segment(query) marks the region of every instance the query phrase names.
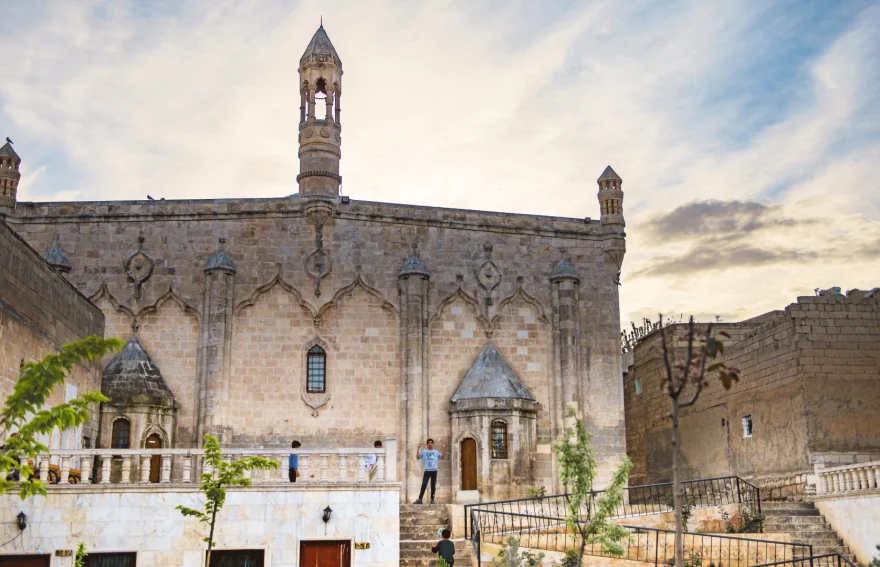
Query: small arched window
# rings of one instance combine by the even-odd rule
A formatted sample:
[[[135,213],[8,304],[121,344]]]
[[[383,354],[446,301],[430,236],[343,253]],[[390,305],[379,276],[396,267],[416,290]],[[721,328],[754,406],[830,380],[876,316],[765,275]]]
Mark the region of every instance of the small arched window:
[[[130,424],[129,419],[121,418],[113,421],[112,432],[111,448],[128,449],[130,446]]]
[[[323,348],[317,345],[313,345],[308,351],[307,364],[307,393],[326,393],[326,354]]]
[[[496,420],[492,422],[492,459],[508,459],[507,427],[507,424],[501,420]]]

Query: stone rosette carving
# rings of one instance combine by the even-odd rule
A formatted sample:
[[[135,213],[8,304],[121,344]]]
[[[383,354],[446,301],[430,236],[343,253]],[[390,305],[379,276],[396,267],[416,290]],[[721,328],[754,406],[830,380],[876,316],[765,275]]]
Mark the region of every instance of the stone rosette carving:
[[[143,284],[151,277],[154,266],[154,260],[142,249],[145,238],[141,234],[138,238],[138,249],[128,257],[124,266],[125,272],[128,278],[134,285],[134,298],[140,299]]]
[[[492,259],[493,245],[487,244],[483,246],[486,254],[486,259],[477,271],[477,278],[479,285],[486,291],[486,298],[485,302],[488,307],[493,304],[492,294],[501,282],[501,271]]]

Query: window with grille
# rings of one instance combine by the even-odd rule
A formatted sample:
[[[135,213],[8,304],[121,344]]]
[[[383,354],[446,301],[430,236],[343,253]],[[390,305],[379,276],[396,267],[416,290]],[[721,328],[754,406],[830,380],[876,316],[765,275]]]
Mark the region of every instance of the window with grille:
[[[508,457],[507,452],[507,424],[503,421],[497,420],[492,423],[492,459],[505,459]]]
[[[749,415],[747,415],[742,418],[743,432],[743,438],[751,438],[753,433],[753,428],[752,417]]]
[[[130,435],[130,422],[126,419],[118,419],[113,422],[112,433],[111,448],[129,449],[130,445],[129,439]]]
[[[317,345],[310,347],[308,352],[307,363],[307,393],[326,393],[326,354],[323,348]]]
[[[85,567],[136,567],[136,553],[99,553],[89,552],[85,559]]]

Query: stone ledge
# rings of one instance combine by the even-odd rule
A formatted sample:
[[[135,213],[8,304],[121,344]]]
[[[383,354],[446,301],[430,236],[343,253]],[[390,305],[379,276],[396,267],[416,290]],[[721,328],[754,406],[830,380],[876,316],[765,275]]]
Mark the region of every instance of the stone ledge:
[[[47,495],[56,494],[102,494],[125,493],[175,493],[200,492],[198,483],[187,484],[137,483],[129,484],[82,484],[60,485],[46,485]],[[334,492],[345,491],[369,492],[374,491],[399,491],[403,485],[398,482],[372,483],[362,483],[347,482],[343,483],[263,483],[249,487],[227,487],[228,492],[303,492],[326,491]]]

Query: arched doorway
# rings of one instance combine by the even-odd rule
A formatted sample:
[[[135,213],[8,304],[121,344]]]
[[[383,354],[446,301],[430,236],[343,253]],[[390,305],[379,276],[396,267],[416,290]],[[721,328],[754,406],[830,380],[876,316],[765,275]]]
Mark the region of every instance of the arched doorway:
[[[477,490],[477,446],[476,441],[472,438],[464,438],[460,444],[461,466],[461,491]]]
[[[150,465],[150,474],[149,479],[151,483],[159,483],[161,470],[161,455],[155,454],[151,456]],[[158,434],[154,433],[147,437],[145,444],[145,448],[150,449],[158,449],[162,448],[162,443],[161,438]]]

